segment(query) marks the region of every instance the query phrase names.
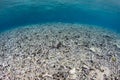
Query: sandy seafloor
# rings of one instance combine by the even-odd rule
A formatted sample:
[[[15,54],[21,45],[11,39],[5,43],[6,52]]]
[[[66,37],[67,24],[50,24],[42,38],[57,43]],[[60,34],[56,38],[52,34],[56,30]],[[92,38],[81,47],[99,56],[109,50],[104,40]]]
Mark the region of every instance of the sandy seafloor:
[[[81,24],[59,23],[45,23],[47,24],[42,24],[30,25],[22,27],[21,27],[7,31],[0,34],[0,80],[120,80],[120,35],[113,32],[109,30],[98,27],[99,26]]]

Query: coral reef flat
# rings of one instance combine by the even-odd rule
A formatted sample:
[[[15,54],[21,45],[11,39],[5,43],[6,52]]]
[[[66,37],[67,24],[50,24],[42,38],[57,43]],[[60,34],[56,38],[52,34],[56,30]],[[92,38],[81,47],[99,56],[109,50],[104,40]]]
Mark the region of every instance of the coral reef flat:
[[[0,80],[120,80],[120,35],[117,34],[109,30],[101,28],[97,26],[93,25],[78,24],[64,23],[47,23],[43,24],[30,25],[22,27],[21,27],[1,33],[0,36]]]

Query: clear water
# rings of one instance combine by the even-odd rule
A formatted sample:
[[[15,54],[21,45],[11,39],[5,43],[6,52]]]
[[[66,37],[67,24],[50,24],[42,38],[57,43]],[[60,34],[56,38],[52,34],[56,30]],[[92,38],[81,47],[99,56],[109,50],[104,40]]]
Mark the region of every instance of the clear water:
[[[0,31],[8,30],[9,29],[30,24],[44,23],[49,22],[58,22],[75,23],[90,24],[94,25],[103,26],[107,28],[111,29],[115,31],[120,32],[120,0],[0,0]]]

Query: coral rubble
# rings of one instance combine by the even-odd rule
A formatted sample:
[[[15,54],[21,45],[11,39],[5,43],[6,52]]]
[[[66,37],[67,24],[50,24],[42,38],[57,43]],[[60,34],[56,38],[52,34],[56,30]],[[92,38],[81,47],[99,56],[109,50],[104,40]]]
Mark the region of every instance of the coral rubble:
[[[91,25],[60,23],[47,23],[45,24],[39,24],[16,28],[16,29],[4,32],[0,34],[0,80],[120,80],[120,49],[119,45],[120,40],[120,36],[106,29],[103,29],[99,27]]]

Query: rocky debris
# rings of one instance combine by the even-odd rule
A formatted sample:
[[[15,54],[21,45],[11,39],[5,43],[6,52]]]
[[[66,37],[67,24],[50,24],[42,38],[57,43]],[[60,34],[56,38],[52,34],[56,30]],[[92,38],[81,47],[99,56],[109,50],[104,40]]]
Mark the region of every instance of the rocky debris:
[[[116,34],[107,30],[101,28],[97,26],[87,25],[78,24],[56,23],[45,23],[47,24],[42,24],[30,25],[23,27],[14,29],[14,30],[4,32],[0,34],[0,80],[120,80],[120,49],[119,45],[120,37]]]
[[[110,70],[106,67],[101,66],[101,68],[99,69],[94,69],[90,71],[88,78],[90,80],[92,79],[97,80],[104,80],[109,78],[110,74]]]
[[[116,45],[119,49],[120,47],[120,40],[116,40],[115,46]]]
[[[77,78],[76,69],[74,68],[70,70],[69,72],[70,76],[69,74],[69,79],[76,80]]]
[[[101,51],[101,49],[96,47],[91,47],[90,50],[96,53],[102,52]]]

